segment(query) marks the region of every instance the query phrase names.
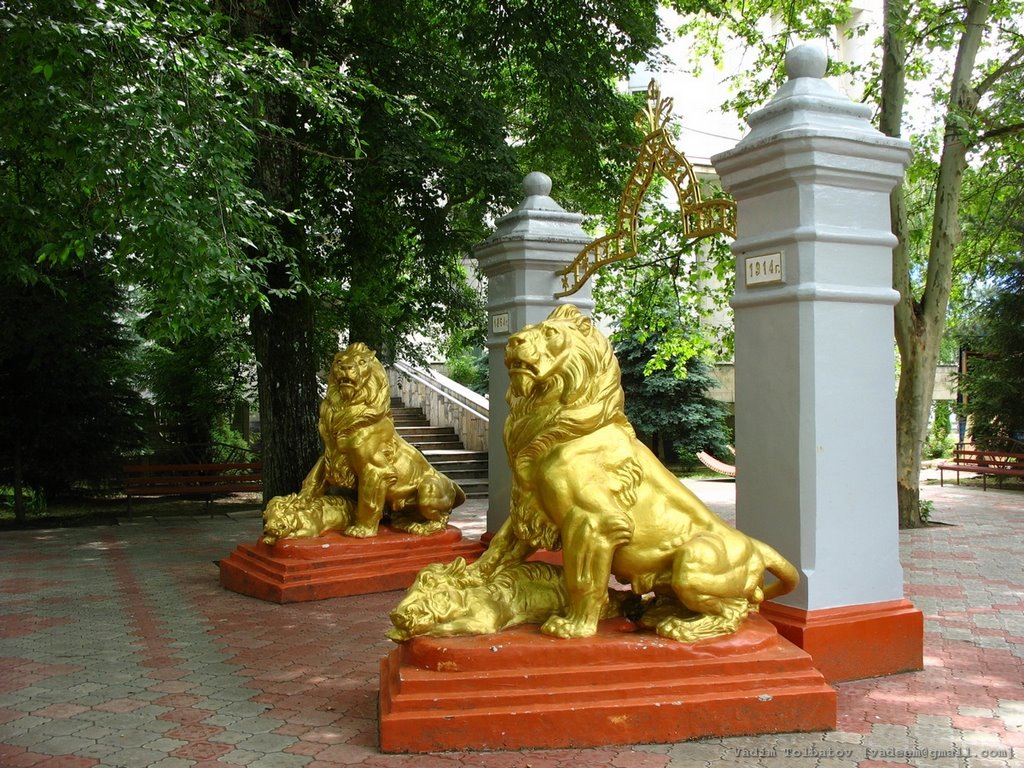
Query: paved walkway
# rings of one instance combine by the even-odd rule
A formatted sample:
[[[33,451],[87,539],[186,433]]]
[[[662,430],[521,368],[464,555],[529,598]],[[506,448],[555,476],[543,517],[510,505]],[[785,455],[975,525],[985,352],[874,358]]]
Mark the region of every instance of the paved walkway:
[[[256,513],[124,520],[119,526],[7,533],[0,542],[0,766],[105,766],[326,768],[330,766],[544,768],[567,766],[637,768],[792,765],[809,768],[882,768],[895,765],[975,767],[1024,765],[1024,492],[948,486],[925,486],[923,495],[934,502],[933,518],[949,525],[900,534],[907,595],[927,616],[924,671],[839,685],[839,726],[834,732],[701,740],[694,742],[587,749],[401,756],[378,752],[376,710],[379,659],[393,646],[382,636],[398,592],[281,606],[230,593],[218,587],[216,562],[240,543],[256,540],[260,524]],[[698,494],[728,519],[733,509],[733,484],[713,481],[693,484]],[[457,511],[468,536],[483,529],[480,503]]]

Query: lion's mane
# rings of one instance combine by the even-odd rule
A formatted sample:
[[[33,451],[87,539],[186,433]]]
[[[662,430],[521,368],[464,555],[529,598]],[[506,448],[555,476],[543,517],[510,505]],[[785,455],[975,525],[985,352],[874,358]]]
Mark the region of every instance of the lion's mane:
[[[557,370],[526,396],[518,397],[510,386],[506,399],[510,406],[504,430],[505,447],[513,469],[523,469],[555,445],[593,432],[608,424],[619,424],[633,432],[624,411],[624,394],[620,381],[620,368],[610,343],[573,304],[558,306],[544,322],[521,330],[517,336],[532,335],[536,343],[543,344],[546,331],[557,331],[567,344],[568,353],[560,356]],[[514,477],[520,472],[514,472],[511,499],[511,517],[521,538],[541,548],[555,550],[562,548],[558,530],[532,501],[530,495]]]
[[[387,375],[383,366],[376,357],[375,353],[362,342],[356,342],[336,354],[330,369],[327,392],[319,411],[321,433],[327,430],[334,434],[342,434],[376,421],[390,413],[390,398]],[[350,396],[346,394],[337,373],[339,368],[335,363],[363,358],[366,374]]]
[[[362,342],[355,342],[335,355],[329,372],[327,392],[320,406],[318,428],[325,445],[329,445],[340,437],[390,416],[390,393],[386,371],[376,356],[375,352]],[[340,363],[356,361],[361,358],[363,362],[362,370],[366,371],[361,381],[356,382],[350,394],[339,377]],[[343,486],[351,487],[356,484],[357,478],[342,456],[332,456],[332,474]]]

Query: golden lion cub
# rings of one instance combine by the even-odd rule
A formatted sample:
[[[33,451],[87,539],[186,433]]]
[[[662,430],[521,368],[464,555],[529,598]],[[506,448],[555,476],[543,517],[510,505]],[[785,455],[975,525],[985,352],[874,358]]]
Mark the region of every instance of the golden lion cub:
[[[625,414],[619,367],[608,340],[573,305],[561,305],[542,323],[525,327],[508,340],[505,356],[510,382],[504,440],[513,475],[510,516],[479,560],[467,568],[470,575],[485,582],[520,564],[538,548],[563,549],[567,608],[549,616],[541,626],[544,633],[564,638],[594,635],[608,597],[609,577],[630,585],[635,595],[648,595],[640,622],[675,640],[693,641],[734,632],[750,612],[766,599],[790,592],[799,583],[798,571],[771,547],[741,533],[713,514],[638,440]],[[778,580],[765,586],[765,572],[771,572]]]

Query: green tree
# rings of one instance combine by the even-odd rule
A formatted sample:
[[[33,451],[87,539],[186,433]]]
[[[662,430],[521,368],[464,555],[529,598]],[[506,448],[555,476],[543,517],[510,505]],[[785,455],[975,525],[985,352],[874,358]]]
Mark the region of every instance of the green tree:
[[[231,420],[240,404],[244,402],[244,392],[250,383],[246,374],[247,339],[240,338],[230,345],[224,339],[194,335],[181,339],[173,345],[148,344],[143,354],[145,382],[150,393],[162,436],[171,445],[181,448],[185,460],[196,462],[211,462],[217,459],[219,449],[214,445],[218,434]]]
[[[662,461],[679,460],[685,463],[693,463],[697,452],[704,450],[719,456],[728,456],[730,440],[726,421],[729,413],[722,404],[708,397],[707,393],[715,384],[713,367],[699,357],[691,357],[677,370],[668,367],[648,372],[647,368],[658,347],[658,335],[646,335],[642,343],[635,334],[619,332],[613,335],[616,355],[619,361],[627,415],[638,433]]]
[[[919,466],[930,413],[935,370],[959,253],[983,254],[985,249],[963,244],[959,218],[970,161],[1003,181],[1019,173],[1024,115],[1019,97],[1024,59],[1024,37],[1018,5],[1007,0],[970,0],[964,3],[886,1],[883,5],[880,56],[863,71],[866,98],[877,105],[879,130],[892,137],[908,133],[918,154],[906,180],[891,195],[892,223],[898,242],[893,254],[894,285],[901,295],[895,311],[895,333],[901,361],[897,403],[897,489],[901,527],[920,526]],[[742,115],[769,95],[781,77],[784,52],[794,43],[811,38],[827,38],[836,51],[840,37],[867,34],[853,14],[850,3],[790,2],[721,3],[709,8],[702,3],[674,0],[673,7],[692,15],[682,29],[699,37],[693,51],[721,63],[729,34],[736,37],[757,52],[728,104]],[[908,113],[907,100],[914,91],[930,93],[933,107]],[[923,190],[915,199],[929,201],[928,208],[915,218],[907,207],[915,185]],[[836,56],[830,64],[832,75],[840,72]],[[767,18],[772,19],[772,34],[765,34]],[[1013,219],[993,222],[998,230]]]
[[[982,300],[972,322],[960,331],[961,342],[968,351],[968,365],[959,382],[964,401],[960,408],[961,416],[970,417],[973,441],[981,447],[1005,448],[1011,441],[1024,442],[1024,261],[1018,259],[1007,266],[990,291]]]
[[[247,314],[259,375],[260,410],[264,428],[265,494],[294,491],[316,452],[316,371],[337,332],[371,341],[386,359],[404,350],[412,333],[428,334],[466,325],[466,316],[480,311],[458,262],[486,232],[486,221],[513,202],[522,174],[539,166],[556,176],[567,204],[593,211],[613,204],[602,185],[621,178],[615,159],[629,157],[635,107],[613,84],[658,43],[655,4],[647,0],[617,0],[596,8],[588,2],[451,3],[427,0],[388,3],[332,0],[241,0],[210,5],[196,0],[30,0],[0,7],[0,103],[6,119],[0,127],[0,270],[27,282],[38,277],[37,258],[58,263],[99,255],[118,281],[136,286],[166,343],[197,335],[231,337],[238,314]]]
[[[140,445],[143,404],[138,389],[134,341],[119,316],[124,298],[96,260],[87,260],[65,268],[44,268],[41,275],[47,278],[28,285],[7,276],[0,277],[0,483],[13,485],[16,519],[26,520],[25,491],[30,487],[50,499],[81,482],[98,484],[119,476],[121,456]]]
[[[256,324],[290,294],[310,303],[301,281],[300,251],[289,235],[298,228],[295,209],[285,200],[266,194],[253,169],[275,164],[259,151],[272,136],[272,146],[292,146],[288,126],[275,121],[260,104],[283,91],[305,108],[342,126],[347,120],[340,94],[354,86],[335,66],[323,68],[316,62],[296,62],[287,51],[253,38],[236,39],[228,20],[197,0],[92,2],[85,0],[30,0],[0,7],[0,153],[0,272],[26,284],[43,277],[36,262],[63,264],[79,259],[98,259],[116,281],[135,286],[154,333],[168,344],[190,336],[231,337],[239,313],[256,312]],[[315,415],[296,431],[293,463],[308,463],[315,446]],[[264,334],[258,338],[288,350],[300,346],[301,336]],[[316,389],[310,373],[304,401],[294,412],[315,412]],[[291,410],[267,408],[266,419],[287,425]],[[278,453],[268,469],[288,464],[291,456]],[[310,359],[294,366],[297,375],[313,368]],[[279,311],[277,320],[284,326],[287,312]]]
[[[315,112],[295,113],[285,99],[267,101],[268,112],[291,140],[284,147],[274,134],[260,140],[270,158],[259,186],[287,210],[300,201],[305,228],[285,237],[303,256],[296,271],[282,271],[310,289],[272,299],[273,312],[252,319],[260,372],[261,414],[275,424],[281,411],[312,413],[295,393],[308,391],[313,316],[307,297],[322,297],[321,323],[377,350],[383,359],[416,354],[415,338],[435,339],[477,323],[482,311],[478,297],[468,286],[461,260],[487,233],[487,221],[512,203],[523,174],[535,164],[561,176],[560,187],[567,202],[586,201],[586,210],[608,206],[603,185],[615,178],[616,160],[629,156],[628,143],[636,138],[631,100],[615,91],[614,82],[658,42],[654,3],[622,0],[596,8],[585,2],[454,3],[425,0],[402,2],[296,2],[232,3],[231,12],[243,33],[263,36],[298,59],[325,60],[370,87],[346,101],[359,135],[358,156],[346,162],[337,121],[323,122]],[[268,493],[280,493],[292,481],[282,477],[265,486]],[[264,446],[274,454],[282,443],[276,429]],[[304,428],[297,422],[284,438],[293,442]]]
[[[644,367],[647,373],[668,368],[682,372],[691,358],[730,359],[733,347],[732,315],[728,303],[734,289],[734,271],[727,239],[718,235],[695,243],[683,240],[679,212],[656,200],[646,206],[637,233],[637,256],[605,267],[595,276],[594,287],[596,311],[621,326],[622,330],[651,352]],[[651,191],[648,196],[655,199],[658,193]]]

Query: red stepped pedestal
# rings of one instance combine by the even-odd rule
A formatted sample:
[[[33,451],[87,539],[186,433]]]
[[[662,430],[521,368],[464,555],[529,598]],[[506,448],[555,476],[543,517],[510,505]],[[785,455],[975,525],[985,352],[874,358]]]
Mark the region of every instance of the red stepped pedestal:
[[[220,561],[220,584],[227,589],[264,600],[279,603],[301,602],[408,588],[420,570],[430,563],[449,562],[460,555],[468,561],[475,560],[485,549],[479,541],[464,540],[458,527],[448,526],[445,531],[429,536],[417,536],[381,526],[376,537],[352,538],[333,531],[316,538],[284,539],[271,546],[262,542],[240,545],[226,558]]]
[[[813,666],[809,655],[781,637],[769,622],[753,614],[736,634],[690,644],[663,639],[620,618],[603,622],[593,638],[564,640],[541,635],[537,626],[526,625],[494,635],[447,638],[417,637],[400,645],[381,661],[380,746],[383,752],[429,752],[451,750],[512,750],[524,748],[573,748],[640,743],[665,743],[707,737],[835,729],[837,713],[836,693]]]
[[[781,635],[811,655],[815,665],[830,682],[839,682],[923,669],[924,614],[906,599],[883,602],[809,611],[768,602],[761,605],[761,614],[776,626]]]

